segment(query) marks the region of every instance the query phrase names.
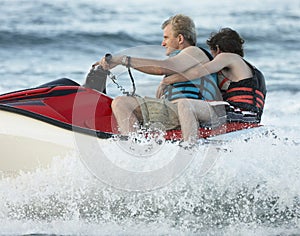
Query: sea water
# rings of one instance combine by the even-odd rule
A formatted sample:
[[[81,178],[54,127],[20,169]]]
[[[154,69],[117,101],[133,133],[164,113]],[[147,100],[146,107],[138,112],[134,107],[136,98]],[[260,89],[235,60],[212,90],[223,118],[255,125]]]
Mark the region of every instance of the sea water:
[[[16,178],[1,178],[0,183],[0,235],[40,234],[63,235],[270,235],[295,235],[300,233],[300,105],[299,59],[300,55],[300,2],[295,0],[281,1],[271,0],[237,1],[233,0],[215,1],[204,0],[183,2],[165,1],[123,1],[81,0],[75,1],[55,0],[51,1],[1,0],[0,17],[0,93],[31,87],[63,77],[70,78],[82,84],[91,65],[107,52],[163,58],[164,50],[159,46],[162,39],[161,23],[171,15],[181,13],[191,16],[196,22],[199,45],[206,48],[205,42],[212,31],[216,31],[223,27],[230,27],[238,31],[245,40],[245,58],[264,73],[268,90],[265,109],[262,119],[265,129],[250,136],[238,136],[230,142],[223,142],[216,146],[199,145],[197,152],[180,151],[165,143],[162,149],[152,153],[137,152],[135,144],[127,150],[128,146],[105,146],[100,149],[120,168],[144,168],[148,174],[157,165],[172,162],[167,158],[177,157],[180,164],[180,154],[189,160],[171,177],[168,172],[157,172],[160,179],[150,176],[155,181],[135,189],[134,182],[123,188],[112,184],[111,179],[99,179],[92,168],[74,152],[62,157],[55,157],[49,169],[39,169],[30,173],[22,173]],[[153,96],[161,77],[147,76],[133,70],[138,94],[145,96]],[[132,89],[126,70],[118,70],[118,83],[128,91]],[[113,97],[122,94],[113,83],[109,83],[108,93]],[[215,157],[206,170],[202,164],[206,157]],[[135,158],[136,167],[129,166],[122,159]],[[117,177],[118,172],[107,172]]]

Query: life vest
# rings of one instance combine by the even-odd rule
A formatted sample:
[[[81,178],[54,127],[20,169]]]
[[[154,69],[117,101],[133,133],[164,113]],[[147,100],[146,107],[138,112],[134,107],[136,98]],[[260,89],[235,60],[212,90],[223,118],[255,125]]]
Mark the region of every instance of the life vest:
[[[230,80],[227,77],[226,78],[220,70],[217,74],[218,78],[218,86],[220,90],[222,93],[226,91],[228,88],[230,84]]]
[[[210,75],[209,75],[196,79],[188,81],[175,83],[167,86],[165,90],[164,91],[164,97],[170,101],[180,98],[202,99],[203,100],[216,100],[218,99],[219,91],[217,84],[217,74],[215,73]],[[213,58],[208,51],[203,48],[199,48],[207,55],[210,60],[214,59]],[[179,51],[176,52],[179,53]]]
[[[266,89],[265,80],[263,74],[256,68],[246,61],[245,61],[251,69],[254,77],[241,80],[237,82],[231,82],[227,90],[223,94],[223,100],[228,102],[230,105],[243,111],[249,111],[255,113],[257,121],[258,123],[261,119],[265,102],[266,93]]]

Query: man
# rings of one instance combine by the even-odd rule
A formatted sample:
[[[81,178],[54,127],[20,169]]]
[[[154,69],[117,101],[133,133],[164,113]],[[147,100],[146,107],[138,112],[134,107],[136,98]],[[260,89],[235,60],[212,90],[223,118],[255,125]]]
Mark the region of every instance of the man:
[[[216,83],[216,76],[208,76],[205,78],[199,78],[192,81],[187,81],[176,83],[176,81],[169,85],[160,84],[157,99],[151,98],[142,98],[130,96],[124,96],[116,97],[112,103],[112,107],[113,113],[118,123],[121,134],[128,134],[135,131],[141,124],[146,125],[152,124],[158,122],[162,124],[166,130],[176,128],[180,126],[178,118],[177,101],[183,98],[200,99],[212,99],[216,100],[218,95],[218,89]],[[163,34],[163,40],[161,45],[166,48],[166,54],[169,58],[162,60],[157,60],[141,58],[135,58],[127,56],[113,56],[108,64],[104,58],[93,65],[100,65],[105,69],[110,69],[118,65],[130,67],[145,73],[155,75],[163,75],[167,76],[178,73],[181,73],[198,64],[202,64],[211,61],[203,49],[196,47],[196,31],[194,22],[189,17],[179,14],[171,17],[162,24]]]

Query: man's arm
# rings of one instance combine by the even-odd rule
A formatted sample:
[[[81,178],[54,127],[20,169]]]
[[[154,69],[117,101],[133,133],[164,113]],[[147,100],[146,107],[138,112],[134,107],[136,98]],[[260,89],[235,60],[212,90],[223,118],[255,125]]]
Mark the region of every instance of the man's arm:
[[[197,47],[191,46],[183,50],[176,55],[168,58],[164,60],[159,60],[142,58],[130,57],[130,58],[124,55],[117,55],[113,56],[109,64],[103,59],[94,65],[101,64],[105,69],[110,69],[118,65],[130,66],[135,69],[144,73],[155,75],[168,75],[183,72],[191,68],[200,63],[206,62],[209,60],[203,51]]]
[[[197,47],[191,46],[184,49],[176,55],[168,58],[164,60],[158,60],[139,58],[131,58],[130,62],[130,66],[135,69],[148,74],[159,75],[168,75],[183,72],[193,67],[197,64],[209,61],[209,60],[203,51]]]

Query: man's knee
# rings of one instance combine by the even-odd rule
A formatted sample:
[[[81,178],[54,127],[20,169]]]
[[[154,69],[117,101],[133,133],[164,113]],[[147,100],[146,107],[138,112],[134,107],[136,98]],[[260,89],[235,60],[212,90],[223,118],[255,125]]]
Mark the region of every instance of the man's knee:
[[[132,102],[132,98],[131,97],[121,96],[119,97],[117,97],[113,99],[111,106],[113,110],[117,109],[131,106]]]
[[[140,110],[139,107],[139,105],[137,101],[134,97],[126,96],[119,96],[121,97],[116,97],[112,102],[111,106],[114,113],[119,112],[133,112],[135,113]]]
[[[111,106],[113,110],[117,109],[120,105],[121,107],[123,103],[124,105],[124,98],[122,97],[118,97],[114,98],[111,104]]]

